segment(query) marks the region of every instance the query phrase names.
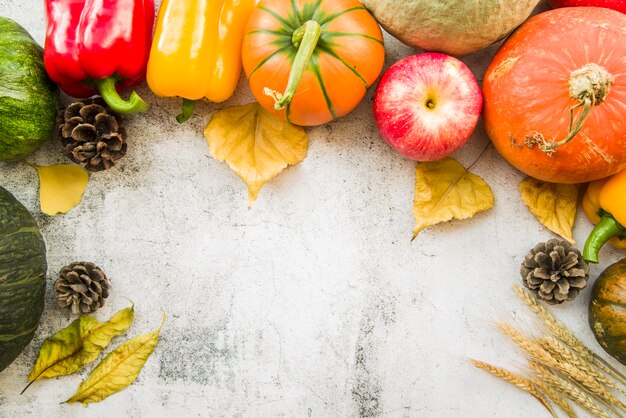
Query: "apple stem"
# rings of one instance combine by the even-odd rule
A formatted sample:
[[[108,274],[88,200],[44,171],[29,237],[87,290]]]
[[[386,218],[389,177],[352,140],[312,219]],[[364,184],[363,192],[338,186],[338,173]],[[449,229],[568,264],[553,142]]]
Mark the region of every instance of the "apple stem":
[[[291,102],[302,79],[305,70],[316,48],[319,39],[321,35],[321,27],[319,23],[313,20],[309,20],[293,32],[292,39],[292,43],[298,50],[294,59],[293,58],[292,66],[287,85],[284,94],[266,87],[263,92],[275,100],[275,110],[282,110]]]

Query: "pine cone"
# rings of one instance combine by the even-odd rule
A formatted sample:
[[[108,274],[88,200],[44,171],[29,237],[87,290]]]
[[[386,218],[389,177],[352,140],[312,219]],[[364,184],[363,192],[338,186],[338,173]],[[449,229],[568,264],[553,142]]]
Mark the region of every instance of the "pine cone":
[[[62,308],[69,308],[74,315],[86,314],[94,312],[103,305],[105,300],[109,294],[110,283],[105,274],[101,269],[94,264],[89,262],[75,262],[62,268],[60,272],[60,276],[55,282],[54,286],[58,305]]]
[[[109,169],[121,158],[127,153],[126,130],[118,125],[118,115],[111,111],[101,97],[96,97],[72,103],[64,110],[59,113],[58,122],[60,139],[65,148],[66,154],[73,162],[83,165],[86,170],[95,172]]]
[[[582,257],[581,252],[567,242],[553,239],[545,243],[537,244],[526,256],[520,270],[524,285],[538,298],[550,304],[559,304],[567,300],[574,300],[580,291],[586,287],[589,274],[589,265]]]

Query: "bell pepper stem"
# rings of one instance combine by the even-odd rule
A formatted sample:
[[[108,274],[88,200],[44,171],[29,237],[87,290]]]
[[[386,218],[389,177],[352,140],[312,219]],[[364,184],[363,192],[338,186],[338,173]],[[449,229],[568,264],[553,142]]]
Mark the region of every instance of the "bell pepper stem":
[[[185,122],[190,119],[193,114],[194,109],[196,104],[196,100],[192,100],[183,98],[183,101],[182,112],[176,116],[177,123],[181,123]]]
[[[128,100],[122,99],[116,89],[117,77],[108,77],[106,78],[94,80],[94,83],[102,97],[112,110],[119,113],[126,114],[144,112],[149,108],[149,104],[144,101],[136,92],[132,92]]]
[[[293,99],[309,62],[315,50],[321,34],[321,27],[319,23],[313,20],[309,20],[293,32],[292,39],[292,43],[298,50],[292,63],[292,66],[285,92],[281,93],[268,88],[264,88],[264,93],[275,100],[275,110],[283,110]]]
[[[595,227],[587,239],[583,253],[583,258],[590,263],[599,263],[599,251],[605,243],[613,237],[622,235],[626,232],[624,227],[616,221],[614,217],[608,213],[605,213],[601,218],[599,223]]]

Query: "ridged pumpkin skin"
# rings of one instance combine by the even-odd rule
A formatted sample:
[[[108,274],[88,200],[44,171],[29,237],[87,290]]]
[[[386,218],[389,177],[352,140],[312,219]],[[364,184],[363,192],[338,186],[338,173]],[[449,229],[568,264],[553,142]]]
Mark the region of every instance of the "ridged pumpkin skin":
[[[274,115],[298,125],[311,126],[323,124],[345,115],[353,110],[363,98],[367,90],[376,80],[384,65],[384,48],[381,30],[376,21],[358,0],[262,0],[252,13],[248,21],[242,49],[243,65],[255,98],[264,108]],[[297,49],[292,42],[293,33],[311,19],[321,24],[321,35],[293,99],[285,109],[275,111],[273,98],[264,93],[265,87],[281,93],[285,91]]]
[[[53,135],[58,107],[58,88],[48,77],[43,65],[43,50],[33,39],[25,29],[11,19],[0,17],[0,160],[17,160],[27,156]]]
[[[483,84],[485,129],[500,154],[512,165],[528,175],[544,181],[558,183],[583,183],[609,176],[626,167],[626,15],[609,9],[589,7],[555,9],[532,17],[510,36],[496,54],[487,70]],[[551,156],[541,151],[538,146],[528,147],[524,145],[525,139],[539,133],[547,140],[563,140],[568,134],[571,108],[579,102],[570,97],[570,77],[573,72],[590,64],[597,64],[614,76],[614,81],[604,101],[592,107],[581,131],[568,143],[558,148]],[[582,111],[578,108],[575,112],[576,117]]]
[[[405,44],[431,51],[443,52],[452,55],[463,55],[475,52],[488,46],[503,38],[524,21],[531,13],[540,0],[362,0],[363,4],[369,9],[385,30]]]
[[[590,326],[599,344],[611,355],[621,363],[626,365],[626,259],[622,259],[604,270],[593,285],[592,296],[589,307],[589,320]]]
[[[47,266],[44,240],[35,221],[27,209],[7,191],[0,186],[0,372],[10,364],[30,342],[38,325],[43,309]]]

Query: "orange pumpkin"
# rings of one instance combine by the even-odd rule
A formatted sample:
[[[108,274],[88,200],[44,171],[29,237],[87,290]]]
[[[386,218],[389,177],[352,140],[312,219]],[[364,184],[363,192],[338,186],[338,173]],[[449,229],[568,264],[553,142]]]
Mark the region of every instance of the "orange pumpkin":
[[[378,24],[358,0],[261,0],[249,18],[242,50],[243,64],[252,92],[260,104],[274,115],[298,125],[311,126],[323,124],[345,115],[355,108],[381,72],[384,61],[384,50],[382,34]]]
[[[582,183],[606,177],[626,168],[626,15],[609,9],[588,7],[556,9],[534,16],[509,37],[496,54],[486,73],[483,85],[484,101],[484,120],[486,131],[500,154],[512,165],[528,175],[544,181],[559,183]]]

